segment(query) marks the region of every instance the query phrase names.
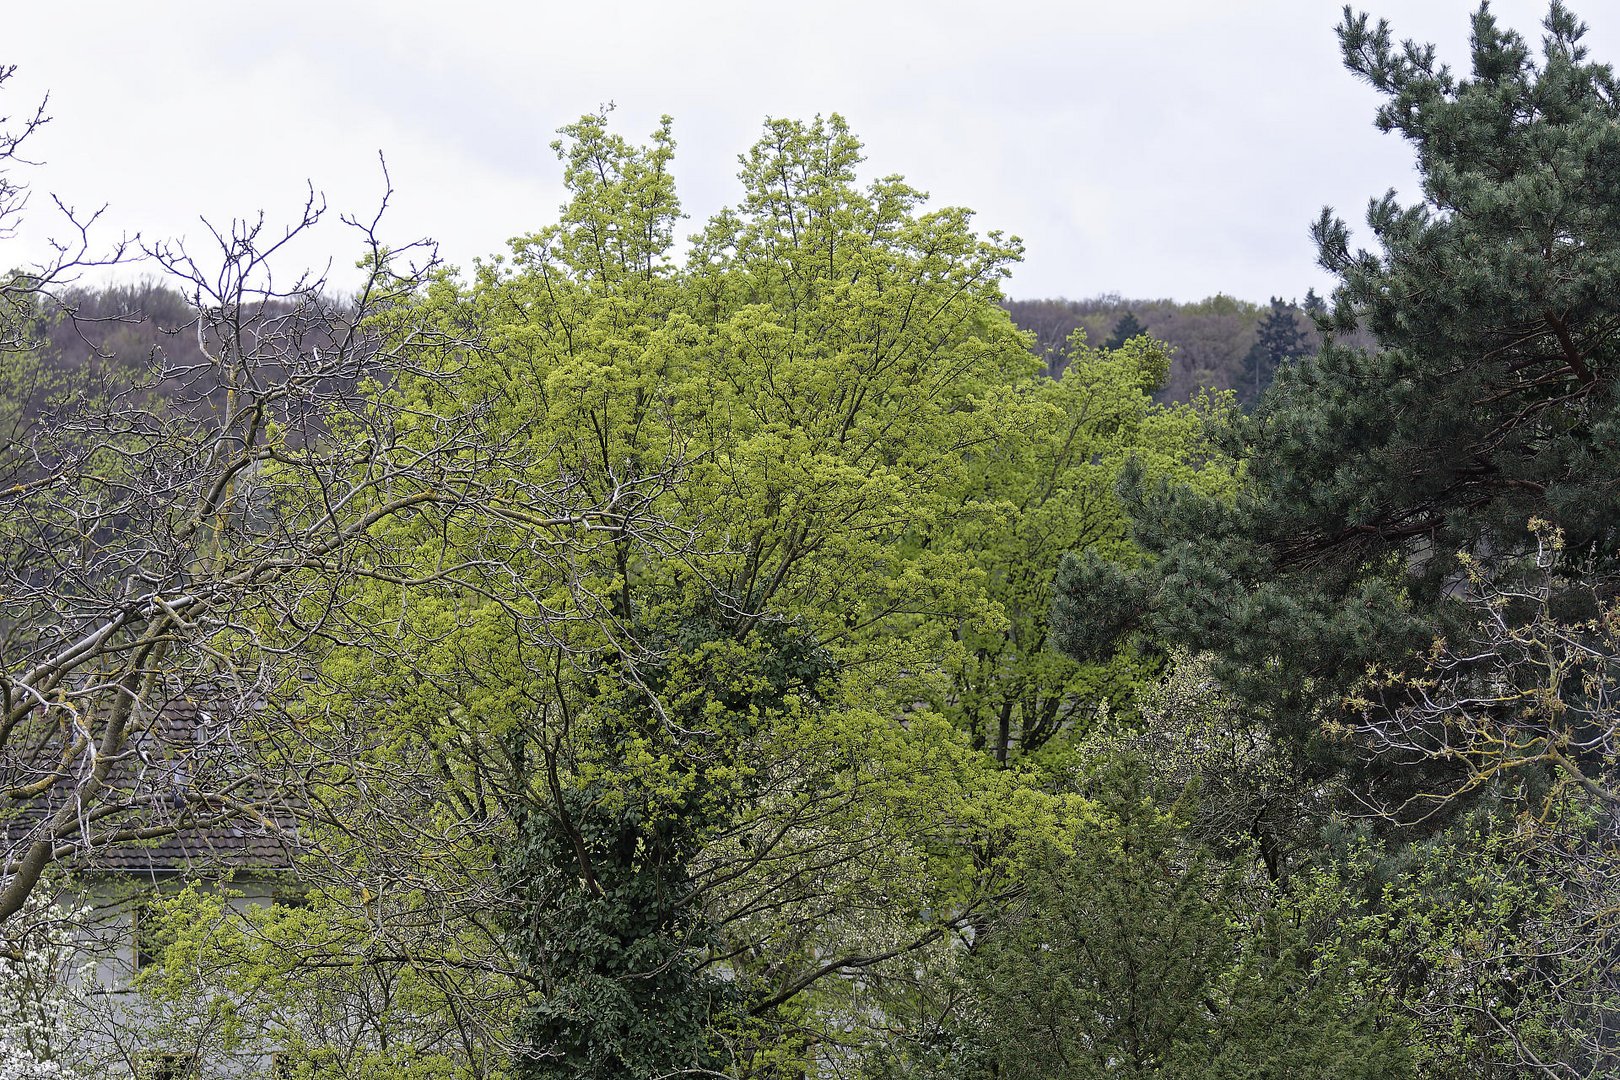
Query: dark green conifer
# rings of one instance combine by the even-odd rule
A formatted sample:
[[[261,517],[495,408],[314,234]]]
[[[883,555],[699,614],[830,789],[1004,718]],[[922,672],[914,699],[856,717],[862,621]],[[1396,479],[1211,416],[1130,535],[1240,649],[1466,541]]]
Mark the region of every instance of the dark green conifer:
[[[1259,323],[1255,342],[1245,357],[1242,384],[1239,390],[1239,399],[1249,406],[1257,402],[1281,366],[1308,353],[1311,348],[1311,337],[1301,326],[1298,306],[1274,296],[1270,301],[1270,307]]]
[[[665,628],[648,628],[648,639],[667,645],[669,659],[640,669],[638,680],[581,707],[603,711],[602,740],[593,768],[608,775],[649,754],[661,754],[671,767],[673,798],[605,780],[554,790],[552,803],[517,807],[518,833],[501,866],[507,889],[506,934],[519,974],[537,993],[513,1021],[518,1046],[514,1075],[521,1080],[606,1080],[624,1077],[721,1075],[729,1060],[726,1039],[746,988],[743,974],[724,979],[700,963],[714,930],[692,903],[691,863],[735,800],[746,797],[725,765],[701,740],[685,746],[671,731],[699,732],[743,743],[790,697],[813,702],[832,665],[812,638],[785,622],[767,622],[740,641],[708,614],[698,614]],[[556,782],[557,750],[518,730],[507,750]],[[651,704],[654,693],[664,701],[663,712]]]
[[[1147,332],[1146,327],[1141,324],[1132,311],[1127,310],[1118,320],[1103,347],[1110,350],[1119,349],[1128,341]]]
[[[1221,655],[1224,675],[1311,760],[1327,749],[1315,735],[1371,665],[1406,664],[1446,628],[1459,574],[1458,554],[1506,567],[1528,548],[1527,521],[1538,516],[1564,529],[1570,565],[1613,576],[1620,559],[1620,412],[1620,91],[1609,67],[1588,61],[1576,17],[1555,2],[1539,61],[1519,35],[1499,28],[1485,7],[1474,18],[1472,77],[1461,79],[1436,61],[1434,48],[1394,44],[1387,25],[1349,14],[1339,30],[1346,65],[1386,97],[1377,122],[1414,144],[1423,198],[1410,206],[1387,194],[1368,210],[1377,250],[1356,250],[1344,223],[1326,211],[1314,229],[1322,263],[1339,277],[1330,329],[1368,328],[1380,346],[1366,351],[1331,345],[1283,370],[1253,416],[1236,418],[1226,438],[1250,466],[1245,491],[1233,505],[1166,490],[1131,489],[1136,540],[1150,556],[1138,571],[1072,558],[1063,575],[1053,616],[1059,640],[1077,656],[1105,651],[1131,629]],[[1399,786],[1411,775],[1392,766],[1382,781]]]
[[[1325,317],[1328,313],[1328,302],[1312,288],[1308,288],[1302,305],[1306,314],[1313,319]]]

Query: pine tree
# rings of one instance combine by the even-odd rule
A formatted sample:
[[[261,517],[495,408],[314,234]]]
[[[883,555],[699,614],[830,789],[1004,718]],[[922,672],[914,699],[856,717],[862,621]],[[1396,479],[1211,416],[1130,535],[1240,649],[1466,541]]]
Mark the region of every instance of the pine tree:
[[[1325,317],[1328,313],[1328,302],[1312,288],[1308,288],[1302,304],[1305,313],[1313,319]]]
[[[1275,296],[1270,299],[1270,307],[1258,326],[1256,340],[1245,358],[1242,385],[1239,392],[1240,399],[1247,405],[1254,405],[1270,384],[1277,370],[1284,364],[1308,353],[1311,347],[1310,335],[1303,330],[1299,321],[1299,308],[1292,302],[1286,302]]]
[[[1113,350],[1122,348],[1126,342],[1136,337],[1148,333],[1146,327],[1141,324],[1132,311],[1126,311],[1116,323],[1108,339],[1104,344],[1104,349]]]
[[[1468,1061],[1468,1071],[1428,1070],[1423,1075],[1614,1075],[1612,950],[1584,951],[1611,930],[1612,877],[1578,928],[1545,914],[1578,904],[1599,873],[1579,861],[1613,859],[1613,832],[1588,827],[1539,841],[1538,791],[1554,790],[1587,821],[1610,821],[1595,787],[1612,767],[1612,732],[1597,703],[1614,695],[1614,666],[1585,679],[1568,666],[1552,679],[1514,658],[1540,648],[1525,621],[1537,534],[1564,538],[1542,552],[1559,620],[1582,624],[1588,654],[1620,581],[1620,89],[1608,67],[1587,61],[1577,19],[1554,3],[1539,61],[1519,35],[1500,29],[1484,6],[1474,18],[1471,78],[1454,77],[1427,46],[1393,44],[1388,25],[1349,15],[1339,31],[1347,66],[1386,96],[1377,121],[1415,145],[1423,199],[1404,206],[1391,193],[1369,209],[1377,250],[1353,250],[1346,224],[1325,212],[1314,231],[1323,263],[1340,279],[1324,330],[1343,335],[1364,326],[1379,347],[1365,350],[1334,343],[1282,370],[1254,413],[1235,418],[1226,434],[1228,450],[1247,461],[1246,490],[1230,503],[1125,479],[1143,566],[1127,572],[1071,556],[1056,586],[1054,637],[1075,656],[1107,655],[1123,633],[1216,656],[1213,670],[1289,759],[1283,766],[1324,794],[1296,811],[1329,837],[1333,792],[1357,818],[1374,810],[1390,856],[1379,921],[1404,918],[1393,898],[1459,890],[1446,906],[1492,910],[1493,962],[1461,979],[1445,970],[1476,950],[1447,941],[1417,966],[1383,958],[1409,1018],[1428,1029],[1426,1053]],[[1450,834],[1487,872],[1449,886],[1409,862],[1427,833]],[[1514,595],[1492,610],[1509,648],[1491,640],[1467,598],[1506,580]],[[1521,903],[1538,914],[1511,930],[1490,880],[1516,881],[1530,869]],[[1483,769],[1457,718],[1488,732],[1497,718],[1505,735]],[[1524,702],[1550,702],[1586,725],[1572,738]],[[1490,1027],[1427,1028],[1435,1017],[1490,1015]],[[1440,691],[1428,663],[1437,655],[1448,668]]]
[[[1436,62],[1434,47],[1395,46],[1387,25],[1350,15],[1339,29],[1346,65],[1387,97],[1377,122],[1413,142],[1422,179],[1422,201],[1405,207],[1389,194],[1368,211],[1378,251],[1353,250],[1347,225],[1326,211],[1314,230],[1322,262],[1340,277],[1329,329],[1343,334],[1364,323],[1380,344],[1372,351],[1334,345],[1283,369],[1254,416],[1235,418],[1227,434],[1229,448],[1249,462],[1248,489],[1234,504],[1138,485],[1132,490],[1135,539],[1151,557],[1141,570],[1127,573],[1071,558],[1053,612],[1059,640],[1077,656],[1104,653],[1132,630],[1221,654],[1224,676],[1314,761],[1322,758],[1321,709],[1334,710],[1372,665],[1406,665],[1452,623],[1460,552],[1480,563],[1507,567],[1531,548],[1527,522],[1538,517],[1564,530],[1566,565],[1604,576],[1620,570],[1620,431],[1620,92],[1609,66],[1589,62],[1580,43],[1585,29],[1561,3],[1552,6],[1539,62],[1519,35],[1499,28],[1486,8],[1474,17],[1472,78],[1460,79]],[[1389,784],[1418,783],[1391,765]]]

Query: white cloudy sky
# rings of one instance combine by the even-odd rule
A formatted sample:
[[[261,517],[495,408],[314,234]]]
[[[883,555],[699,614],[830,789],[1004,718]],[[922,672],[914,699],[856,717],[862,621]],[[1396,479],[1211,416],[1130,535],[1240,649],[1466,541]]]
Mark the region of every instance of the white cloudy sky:
[[[82,209],[109,204],[100,233],[197,238],[200,216],[219,221],[261,210],[281,221],[298,211],[307,180],[339,211],[372,209],[383,188],[376,155],[385,153],[397,195],[384,232],[399,241],[430,233],[459,265],[551,220],[563,196],[550,144],[558,127],[609,100],[626,135],[646,135],[663,112],[674,116],[683,204],[697,220],[735,198],[736,156],[755,139],[762,119],[841,112],[865,141],[871,174],[898,172],[942,202],[974,207],[981,225],[1023,236],[1028,256],[1007,287],[1012,296],[1200,297],[1222,291],[1253,300],[1323,286],[1306,230],[1325,203],[1358,221],[1368,198],[1390,187],[1412,192],[1410,156],[1402,142],[1371,127],[1377,94],[1342,70],[1333,31],[1341,6],[1332,0],[1000,0],[832,0],[795,4],[716,0],[598,0],[580,3],[412,0],[82,2],[66,7],[34,1],[7,11],[0,62],[19,66],[0,107],[13,116],[47,90],[54,120],[29,149],[45,164],[26,173],[37,194],[24,232],[3,244],[7,265],[39,258],[51,221],[47,193]],[[1468,0],[1382,0],[1398,36],[1436,42],[1456,66],[1466,67]],[[1620,12],[1592,0],[1574,0],[1596,57],[1620,60]],[[1500,0],[1492,6],[1502,21],[1538,39],[1544,0]],[[298,258],[352,262],[353,243],[335,226]]]

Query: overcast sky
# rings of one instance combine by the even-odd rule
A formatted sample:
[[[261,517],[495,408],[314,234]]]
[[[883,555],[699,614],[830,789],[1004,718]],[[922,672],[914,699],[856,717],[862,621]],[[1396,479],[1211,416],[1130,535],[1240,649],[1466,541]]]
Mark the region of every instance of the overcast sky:
[[[383,232],[397,242],[431,234],[460,266],[553,219],[564,196],[551,144],[556,128],[609,101],[621,132],[643,138],[665,112],[675,117],[678,178],[690,228],[736,197],[737,155],[756,139],[763,118],[842,113],[866,144],[869,176],[898,172],[943,203],[974,208],[979,226],[1022,236],[1028,254],[1007,288],[1012,297],[1121,295],[1191,300],[1221,292],[1257,301],[1326,286],[1306,231],[1325,203],[1359,223],[1368,199],[1391,187],[1412,194],[1411,155],[1402,141],[1371,126],[1379,95],[1342,69],[1333,32],[1341,5],[1327,0],[1170,0],[961,3],[950,0],[831,0],[794,4],[707,0],[481,1],[90,2],[10,5],[0,61],[19,67],[0,108],[14,116],[48,90],[53,121],[29,148],[44,164],[25,173],[36,193],[24,232],[2,245],[9,266],[39,258],[53,221],[46,194],[83,209],[109,204],[99,234],[199,238],[199,215],[219,222],[261,210],[283,222],[300,210],[307,180],[339,211],[370,213],[383,189],[376,155],[385,154],[397,194]],[[1470,3],[1456,0],[1383,0],[1397,35],[1433,42],[1464,70]],[[1572,0],[1596,58],[1620,60],[1620,13],[1590,0]],[[347,266],[358,250],[334,222],[296,257]],[[1539,42],[1542,0],[1498,0],[1498,18]]]

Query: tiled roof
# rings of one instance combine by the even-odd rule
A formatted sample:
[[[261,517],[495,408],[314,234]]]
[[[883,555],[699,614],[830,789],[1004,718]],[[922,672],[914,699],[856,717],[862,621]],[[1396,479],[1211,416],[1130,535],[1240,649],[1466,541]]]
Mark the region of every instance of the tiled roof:
[[[221,822],[198,825],[188,795],[252,773],[250,760],[242,752],[228,720],[189,700],[173,700],[159,708],[131,739],[126,753],[108,777],[109,796],[131,804],[112,820],[118,827],[159,828],[173,824],[176,830],[155,839],[102,844],[82,849],[67,863],[75,872],[156,875],[222,871],[227,869],[268,871],[290,867],[297,848],[288,813],[271,813],[279,824],[264,824],[242,815]],[[66,786],[29,805],[0,829],[9,847],[25,841],[29,832],[72,791]],[[266,793],[262,784],[250,783],[245,789],[238,787],[237,796],[262,805]]]
[[[205,828],[185,829],[161,840],[107,845],[86,854],[77,861],[76,869],[81,872],[104,872],[160,875],[230,869],[257,870],[276,870],[290,867],[295,853],[291,844],[279,837],[234,826],[219,825]]]

